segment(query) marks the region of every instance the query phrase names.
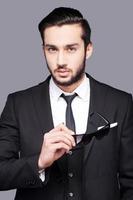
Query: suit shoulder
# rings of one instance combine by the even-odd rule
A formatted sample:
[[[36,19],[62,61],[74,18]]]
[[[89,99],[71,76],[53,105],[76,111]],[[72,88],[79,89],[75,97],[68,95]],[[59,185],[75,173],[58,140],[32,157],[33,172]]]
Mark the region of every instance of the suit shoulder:
[[[8,97],[19,98],[24,98],[22,97],[26,98],[27,96],[27,98],[31,96],[31,93],[37,90],[38,90],[38,85],[34,85],[36,86],[32,86],[32,87],[17,91],[14,92],[9,94]]]
[[[105,95],[105,93],[107,94],[108,98],[110,98],[111,101],[122,101],[120,102],[126,101],[130,99],[132,99],[132,94],[127,92],[114,87],[107,84],[99,81],[97,80],[96,80],[90,76],[90,82],[94,83],[99,90],[101,94]]]
[[[24,98],[22,97],[26,98],[30,97],[32,93],[33,94],[37,94],[41,92],[39,91],[41,91],[43,87],[47,87],[48,83],[48,82],[47,78],[46,80],[38,84],[31,87],[27,88],[23,90],[17,91],[9,94],[8,96],[10,97],[19,98]]]

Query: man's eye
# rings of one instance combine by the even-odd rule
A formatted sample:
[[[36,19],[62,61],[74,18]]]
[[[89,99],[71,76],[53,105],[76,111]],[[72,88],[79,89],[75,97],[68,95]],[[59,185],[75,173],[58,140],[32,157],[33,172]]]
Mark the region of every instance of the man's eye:
[[[51,48],[51,47],[47,49],[49,51],[47,52],[53,53],[57,51],[55,48]]]
[[[73,53],[77,50],[75,49],[77,48],[71,47],[69,49],[68,47],[68,52]]]

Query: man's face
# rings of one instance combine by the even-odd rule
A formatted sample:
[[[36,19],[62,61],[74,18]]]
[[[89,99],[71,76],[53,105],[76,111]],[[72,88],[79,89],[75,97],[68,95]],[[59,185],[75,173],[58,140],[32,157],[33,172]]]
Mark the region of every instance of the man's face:
[[[48,67],[49,70],[56,84],[60,87],[69,87],[71,86],[75,89],[78,85],[82,79],[84,75],[85,65],[85,59],[91,55],[92,47],[93,46],[89,44],[87,48],[85,50],[85,47],[83,39],[81,38],[82,34],[82,28],[77,24],[73,24],[75,25],[70,25],[54,26],[46,28],[44,32],[44,53]]]

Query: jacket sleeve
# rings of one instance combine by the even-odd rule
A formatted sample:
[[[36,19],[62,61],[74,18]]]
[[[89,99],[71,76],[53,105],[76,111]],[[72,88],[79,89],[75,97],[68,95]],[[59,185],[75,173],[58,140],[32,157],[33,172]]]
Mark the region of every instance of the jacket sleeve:
[[[127,106],[127,112],[123,122],[123,124],[121,132],[121,136],[120,153],[120,169],[119,174],[120,186],[120,190],[121,200],[132,200],[133,198],[133,102],[131,97],[130,96]]]
[[[33,155],[30,157],[25,157],[21,158],[19,155],[20,150],[19,129],[19,125],[17,121],[17,119],[15,115],[15,108],[13,99],[13,95],[9,95],[4,109],[1,115],[0,122],[0,190],[6,190],[18,188],[30,188],[43,187],[43,186],[47,181],[47,171],[46,174],[44,184],[39,177],[37,164],[39,155]]]

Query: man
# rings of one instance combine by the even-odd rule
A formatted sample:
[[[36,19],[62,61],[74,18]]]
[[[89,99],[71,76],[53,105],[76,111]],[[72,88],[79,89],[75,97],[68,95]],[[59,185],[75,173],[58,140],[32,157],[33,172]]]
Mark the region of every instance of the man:
[[[44,55],[51,75],[42,83],[26,90],[14,93],[9,95],[0,120],[0,190],[17,189],[15,200],[44,200],[61,200],[65,199],[86,200],[133,200],[133,104],[131,95],[106,85],[95,80],[89,75],[85,73],[86,59],[91,56],[93,49],[92,43],[90,39],[91,31],[90,26],[79,11],[74,9],[61,7],[54,10],[40,22],[39,29],[42,38]]]

